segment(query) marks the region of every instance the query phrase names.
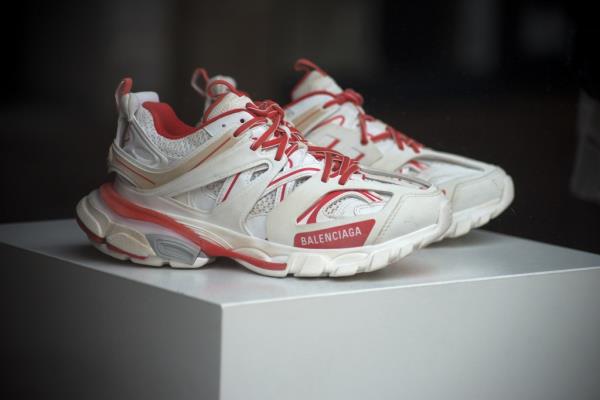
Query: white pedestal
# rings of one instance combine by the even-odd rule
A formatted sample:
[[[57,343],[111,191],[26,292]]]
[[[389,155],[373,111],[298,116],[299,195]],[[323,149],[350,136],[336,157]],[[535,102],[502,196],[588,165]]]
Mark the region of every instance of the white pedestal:
[[[438,243],[378,272],[337,279],[270,278],[254,274],[226,259],[196,271],[143,267],[109,258],[92,248],[72,220],[0,225],[0,250],[2,254],[3,360],[11,372],[7,377],[9,390],[40,394],[43,398],[114,399],[400,399],[600,399],[600,256],[478,230],[463,238]]]

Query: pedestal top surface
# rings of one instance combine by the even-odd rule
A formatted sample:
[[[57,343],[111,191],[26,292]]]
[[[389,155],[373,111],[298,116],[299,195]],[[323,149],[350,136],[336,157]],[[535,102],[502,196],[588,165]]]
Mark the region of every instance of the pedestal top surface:
[[[188,270],[148,267],[114,259],[101,253],[90,245],[87,239],[74,220],[54,220],[0,225],[0,242],[12,246],[66,261],[84,268],[92,269],[224,306],[245,303],[283,300],[302,297],[337,295],[359,292],[417,286],[445,284],[477,280],[510,278],[515,276],[545,273],[557,273],[577,269],[600,268],[600,255],[575,250],[481,230],[476,230],[461,238],[443,241],[421,250],[379,271],[343,278],[270,278],[253,273],[231,260],[221,259],[200,269]],[[10,268],[10,260],[5,260],[5,268]]]

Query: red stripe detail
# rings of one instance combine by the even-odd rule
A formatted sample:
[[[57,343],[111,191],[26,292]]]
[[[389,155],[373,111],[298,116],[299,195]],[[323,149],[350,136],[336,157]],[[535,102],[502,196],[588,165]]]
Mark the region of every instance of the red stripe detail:
[[[162,136],[171,139],[180,139],[188,136],[198,131],[198,128],[186,124],[178,118],[171,106],[165,103],[148,101],[143,103],[143,107],[151,113],[156,131]]]
[[[362,193],[371,200],[375,201],[379,201],[383,200],[374,194],[370,192],[365,190],[366,191],[359,191]]]
[[[360,153],[359,155],[352,159],[355,161],[360,161],[363,157],[364,159],[365,154],[364,153]]]
[[[337,191],[329,193],[320,200],[314,210],[311,214],[307,221],[307,224],[312,224],[317,222],[317,216],[319,211],[329,202],[333,200],[337,197],[346,192],[347,191]]]
[[[294,65],[294,69],[297,71],[310,72],[314,70],[315,70],[324,75],[328,74],[321,68],[313,62],[309,60],[304,58],[299,58]]]
[[[227,140],[224,141],[214,149],[204,158],[197,163],[193,168],[195,168],[201,164],[209,158],[223,146],[230,140],[231,140],[231,137],[228,137]]]
[[[363,245],[368,237],[376,221],[371,219],[354,223],[313,231],[299,233],[294,236],[294,247],[321,249],[358,247]]]
[[[224,202],[227,198],[236,182],[240,174],[241,173],[237,173],[232,180],[230,185],[227,190],[221,202]]]
[[[297,218],[297,223],[298,223],[306,217],[312,210],[318,206],[319,202],[317,201],[310,207],[306,210],[298,217]]]
[[[208,117],[212,112],[217,105],[225,98],[225,94],[222,94],[222,95],[214,100],[204,112],[204,119],[205,117],[204,123],[206,123],[209,121]]]
[[[207,240],[203,238],[190,228],[178,222],[172,218],[156,211],[139,206],[120,196],[114,189],[112,183],[106,183],[100,187],[100,193],[103,200],[108,207],[113,211],[122,217],[152,223],[170,229],[191,241],[200,247],[202,251],[210,257],[222,256],[245,261],[259,268],[270,270],[283,270],[288,266],[284,263],[278,263],[265,261],[257,258],[245,255],[223,247]]]
[[[119,159],[120,158],[115,158],[115,161],[123,166],[138,176],[149,182],[153,184],[155,184],[156,183],[145,176],[133,169],[124,162]]]
[[[337,116],[332,117],[325,120],[316,125],[315,127],[311,128],[311,132],[323,126],[328,124],[332,124],[335,120],[340,119],[339,126],[342,126],[345,122],[345,117],[341,115],[337,115]]]
[[[320,169],[318,168],[310,167],[306,167],[291,172],[274,180],[270,182],[268,186],[271,186],[280,181],[294,175],[295,174],[306,171],[320,171]]]
[[[328,149],[333,149],[333,147],[335,147],[340,141],[339,139],[335,138],[330,144],[325,147]]]
[[[286,183],[282,185],[281,192],[280,201],[283,201],[285,196],[285,192],[287,184],[288,183]]]
[[[91,241],[98,243],[103,243],[104,239],[100,237],[95,234],[88,228],[83,223],[79,218],[80,217],[76,216],[76,221],[80,227],[88,237]]]
[[[121,81],[121,82],[118,87],[120,96],[123,96],[130,93],[132,86],[133,83],[131,78],[127,77]]]
[[[368,191],[360,191],[360,193],[364,195],[368,199],[372,201],[373,201],[377,200],[372,196],[370,195]]]
[[[350,189],[348,190],[341,190],[329,192],[318,200],[310,207],[299,216],[296,221],[298,223],[302,220],[308,215],[311,214],[306,223],[308,224],[317,223],[316,219],[319,211],[321,209],[328,203],[333,200],[340,195],[345,194],[349,192],[356,192],[366,197],[371,200],[376,201],[381,201],[381,199],[375,196],[366,190]]]
[[[328,193],[315,202],[315,203],[300,215],[297,219],[297,223],[304,219],[308,214],[312,212],[307,222],[307,224],[315,223],[318,212],[325,204],[334,198],[341,194],[346,192],[346,190],[340,190],[334,191]]]
[[[304,71],[305,73],[300,80],[296,83],[292,89],[291,93],[292,95],[305,80],[308,76],[310,71],[314,70],[318,71],[324,75],[327,75],[324,70],[323,70],[315,64],[308,60],[304,59],[300,59],[295,62],[294,69],[297,71]]]
[[[409,163],[418,168],[422,170],[425,168],[425,165],[422,163],[416,160],[410,160]]]

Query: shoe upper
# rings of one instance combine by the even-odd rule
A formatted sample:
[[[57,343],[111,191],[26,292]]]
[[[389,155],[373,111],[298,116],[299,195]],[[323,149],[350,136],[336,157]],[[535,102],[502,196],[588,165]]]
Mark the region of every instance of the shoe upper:
[[[108,158],[109,170],[116,173],[115,190],[133,203],[163,213],[221,245],[225,236],[239,248],[248,237],[273,243],[302,248],[344,248],[381,243],[437,223],[441,206],[447,201],[438,189],[418,179],[399,177],[360,168],[357,162],[330,149],[316,147],[308,143],[291,124],[284,119],[284,109],[272,102],[254,102],[245,94],[235,89],[235,82],[223,77],[209,78],[203,70],[199,70],[207,84],[198,87],[208,99],[204,114],[198,126],[190,126],[180,120],[169,105],[160,101],[155,92],[131,92],[131,79],[125,79],[118,87],[116,96],[119,119],[116,137],[110,149]]]
[[[295,66],[296,70],[303,71],[304,75],[292,90],[292,102],[285,107],[287,118],[315,144],[336,150],[367,166],[389,172],[394,172],[416,177],[426,180],[441,188],[452,200],[453,209],[457,211],[501,198],[504,188],[505,173],[499,167],[456,155],[437,151],[426,147],[385,123],[367,114],[364,109],[362,96],[351,89],[344,90],[322,69],[308,60],[300,59]]]

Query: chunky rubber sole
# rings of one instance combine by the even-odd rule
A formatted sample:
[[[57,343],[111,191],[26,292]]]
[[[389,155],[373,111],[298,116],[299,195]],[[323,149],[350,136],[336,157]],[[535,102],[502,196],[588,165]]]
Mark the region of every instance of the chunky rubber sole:
[[[434,241],[444,233],[450,224],[452,212],[448,201],[440,209],[437,223],[406,235],[380,244],[351,248],[321,250],[317,249],[304,249],[276,244],[249,237],[244,245],[234,248],[225,244],[236,241],[226,237],[217,240],[213,235],[210,240],[200,235],[197,231],[210,231],[210,227],[204,226],[200,229],[195,230],[155,211],[137,206],[118,196],[109,183],[82,199],[76,207],[77,221],[93,245],[102,252],[112,257],[154,267],[169,266],[175,268],[200,268],[214,261],[215,257],[225,257],[235,260],[250,270],[266,276],[283,277],[290,274],[300,277],[338,277],[379,270]],[[277,245],[279,256],[270,256],[267,251]],[[223,234],[223,228],[213,230]]]
[[[454,238],[462,236],[475,229],[484,225],[494,218],[501,214],[512,202],[514,197],[514,185],[511,176],[505,176],[504,189],[500,201],[494,201],[454,213],[452,217],[452,221],[448,229],[437,241],[447,238]]]

